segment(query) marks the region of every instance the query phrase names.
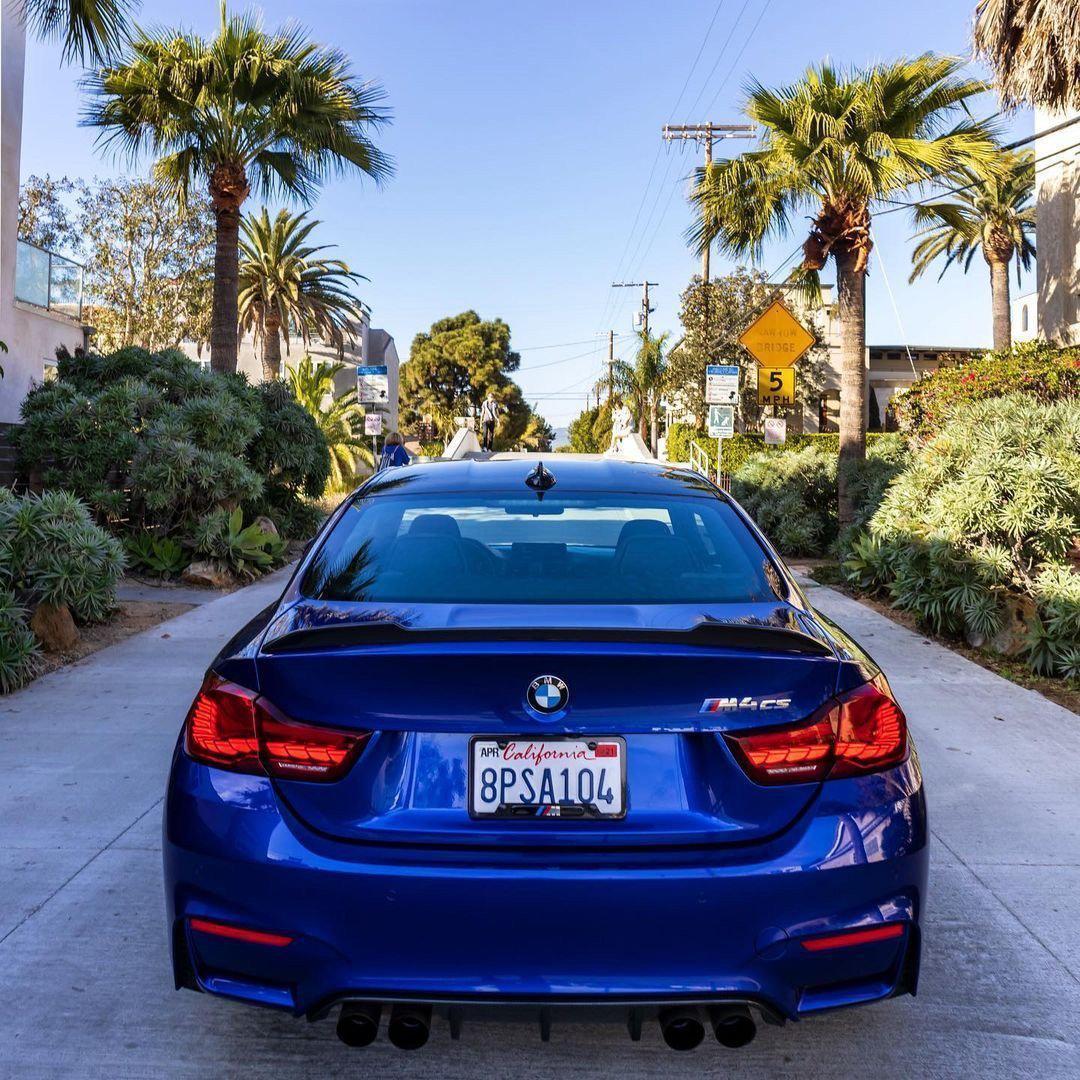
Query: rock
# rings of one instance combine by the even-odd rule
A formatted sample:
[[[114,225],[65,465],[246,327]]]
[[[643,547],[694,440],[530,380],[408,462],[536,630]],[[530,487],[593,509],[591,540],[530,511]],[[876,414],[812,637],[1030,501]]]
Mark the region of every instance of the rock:
[[[41,603],[35,610],[30,621],[30,628],[48,653],[61,653],[70,650],[78,643],[80,636],[69,609],[66,604],[56,605]]]
[[[1004,616],[1002,629],[985,644],[988,649],[1002,656],[1016,656],[1027,650],[1029,633],[1038,625],[1039,619],[1035,602],[1031,598],[1020,595],[1009,595],[1004,602]]]
[[[204,560],[190,563],[181,576],[181,580],[186,583],[209,588],[225,589],[233,586],[234,580],[231,574],[218,563],[212,560]]]
[[[265,533],[274,537],[278,537],[279,533],[278,529],[273,521],[268,517],[264,515],[260,515],[254,519],[253,524],[261,529]]]

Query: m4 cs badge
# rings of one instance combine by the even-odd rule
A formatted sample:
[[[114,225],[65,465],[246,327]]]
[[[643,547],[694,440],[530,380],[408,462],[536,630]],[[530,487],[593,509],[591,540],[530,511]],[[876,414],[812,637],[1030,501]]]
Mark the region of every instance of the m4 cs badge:
[[[705,699],[700,710],[703,713],[738,710],[769,711],[787,709],[791,704],[791,698],[768,698],[744,696],[745,697],[722,697]]]

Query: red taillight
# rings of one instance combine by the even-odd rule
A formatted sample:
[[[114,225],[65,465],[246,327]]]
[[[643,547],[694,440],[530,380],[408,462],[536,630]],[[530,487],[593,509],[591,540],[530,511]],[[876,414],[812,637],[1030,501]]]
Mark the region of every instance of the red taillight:
[[[193,759],[233,771],[315,781],[336,781],[346,773],[370,738],[371,732],[350,732],[297,723],[285,717],[265,699],[242,687],[211,675],[207,679],[190,709],[185,726],[185,750]]]
[[[212,935],[250,943],[281,947],[291,944],[294,939],[289,936],[250,929],[230,924],[202,918],[194,917],[189,920],[189,924],[193,930]]]
[[[815,952],[868,944],[901,936],[904,931],[903,923],[892,922],[865,929],[861,929],[807,939],[801,942],[803,949]]]
[[[908,753],[906,720],[899,707],[887,691],[886,683],[880,678],[841,695],[821,708],[805,723],[790,728],[725,736],[740,762],[754,782],[767,785],[818,781],[879,771],[903,761]]]

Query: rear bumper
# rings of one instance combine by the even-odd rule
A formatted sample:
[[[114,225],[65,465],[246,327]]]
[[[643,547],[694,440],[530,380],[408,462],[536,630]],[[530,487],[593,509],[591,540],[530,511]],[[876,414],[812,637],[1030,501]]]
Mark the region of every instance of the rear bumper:
[[[778,1020],[915,991],[919,961],[919,930],[927,877],[925,806],[917,760],[875,777],[829,783],[797,824],[767,845],[739,848],[499,852],[344,843],[313,834],[283,810],[268,781],[200,766],[177,753],[166,804],[164,850],[166,901],[178,984],[317,1017],[339,1000],[419,1000],[453,1006],[591,1005],[649,1010],[673,1001],[750,1001]],[[887,921],[903,923],[902,935],[865,945],[814,952],[802,947],[804,939]],[[291,936],[292,943],[282,947],[231,940],[192,930],[194,916]]]

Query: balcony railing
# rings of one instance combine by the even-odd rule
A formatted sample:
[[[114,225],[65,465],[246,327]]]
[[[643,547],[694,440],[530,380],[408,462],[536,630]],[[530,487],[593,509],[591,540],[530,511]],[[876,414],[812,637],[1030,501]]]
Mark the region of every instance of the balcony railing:
[[[81,320],[83,299],[83,266],[78,263],[19,239],[17,243],[15,285],[15,299],[62,314],[76,320]]]

